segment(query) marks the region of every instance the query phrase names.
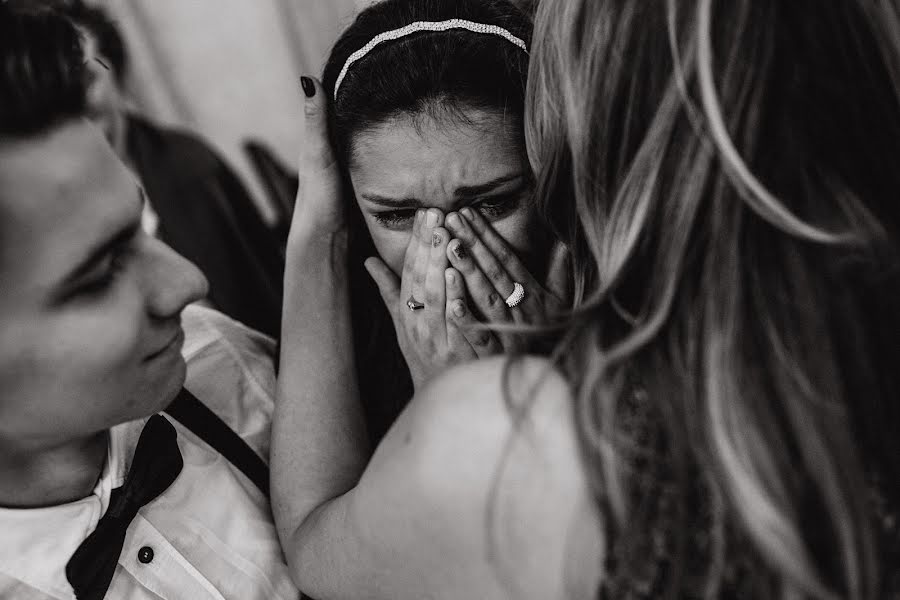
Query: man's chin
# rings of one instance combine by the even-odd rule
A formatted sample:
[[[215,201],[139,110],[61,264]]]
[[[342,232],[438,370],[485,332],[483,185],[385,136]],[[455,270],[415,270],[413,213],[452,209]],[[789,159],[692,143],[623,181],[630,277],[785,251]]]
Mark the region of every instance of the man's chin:
[[[181,357],[167,372],[167,377],[152,388],[151,392],[155,391],[158,395],[155,403],[150,403],[155,407],[148,414],[154,414],[163,411],[175,399],[182,389],[185,383],[187,370],[185,362]]]

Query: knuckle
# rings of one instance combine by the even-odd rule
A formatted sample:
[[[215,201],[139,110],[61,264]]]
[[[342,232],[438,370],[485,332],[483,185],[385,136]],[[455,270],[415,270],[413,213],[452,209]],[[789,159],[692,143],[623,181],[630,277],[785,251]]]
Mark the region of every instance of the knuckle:
[[[493,261],[485,265],[485,273],[489,280],[494,281],[499,281],[505,277],[505,271],[502,266],[498,263]]]
[[[489,333],[485,331],[475,332],[472,340],[472,344],[477,347],[482,348],[486,348],[490,345],[491,337]]]
[[[461,259],[460,259],[457,266],[460,271],[467,275],[473,274],[476,270],[476,266],[474,262],[473,262],[467,254]]]
[[[304,103],[304,114],[309,124],[317,127],[318,123],[313,122],[318,119],[322,112],[321,108],[317,102],[313,101],[308,101]]]
[[[467,308],[465,302],[461,299],[457,299],[451,303],[448,307],[452,317],[458,319],[464,319],[467,315]]]
[[[497,247],[494,253],[497,260],[501,263],[507,263],[513,259],[514,257],[511,251],[507,245],[501,242],[496,245]]]
[[[433,289],[425,289],[425,301],[426,305],[432,307],[439,303],[441,299],[438,291]]]
[[[492,309],[498,309],[505,306],[505,300],[496,292],[491,292],[487,298],[487,302],[488,306]]]
[[[457,236],[460,240],[465,250],[469,250],[476,242],[477,238],[473,234],[472,230],[467,226],[461,227],[457,233]]]
[[[473,237],[466,242],[468,250],[473,253],[480,255],[489,252],[481,239],[477,237]]]

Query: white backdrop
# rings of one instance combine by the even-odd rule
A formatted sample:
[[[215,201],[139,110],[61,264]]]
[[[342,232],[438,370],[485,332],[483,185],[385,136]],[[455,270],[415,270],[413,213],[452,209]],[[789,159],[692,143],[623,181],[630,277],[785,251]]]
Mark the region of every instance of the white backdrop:
[[[301,140],[299,126],[301,99],[299,81],[300,74],[320,75],[328,51],[342,29],[351,22],[357,8],[368,0],[95,0],[104,6],[119,24],[128,44],[131,72],[126,86],[133,105],[142,113],[161,123],[184,127],[201,134],[237,168],[257,199],[262,202],[263,194],[242,151],[241,142],[252,137],[268,143],[283,162],[293,167]]]

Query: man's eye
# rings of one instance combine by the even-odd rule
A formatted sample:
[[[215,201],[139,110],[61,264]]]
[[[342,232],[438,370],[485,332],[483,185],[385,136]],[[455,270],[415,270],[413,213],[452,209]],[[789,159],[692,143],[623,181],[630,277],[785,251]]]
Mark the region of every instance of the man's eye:
[[[373,213],[373,216],[378,223],[384,227],[391,229],[404,229],[412,226],[416,212],[414,209],[402,209]]]
[[[114,255],[109,256],[96,270],[96,274],[89,277],[77,290],[77,295],[82,296],[100,295],[108,290],[116,280],[118,276],[125,268],[127,256],[124,252],[119,252]]]

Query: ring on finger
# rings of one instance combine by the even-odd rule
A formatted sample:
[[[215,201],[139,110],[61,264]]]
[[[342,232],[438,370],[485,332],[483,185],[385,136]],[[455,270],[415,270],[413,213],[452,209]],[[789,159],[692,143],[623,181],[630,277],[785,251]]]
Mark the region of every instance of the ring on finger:
[[[525,298],[525,290],[523,285],[518,282],[514,282],[514,289],[505,300],[506,305],[510,308],[513,308],[519,305]]]
[[[421,310],[425,308],[425,304],[423,302],[417,301],[411,294],[406,303],[407,307],[414,312],[418,310]]]

